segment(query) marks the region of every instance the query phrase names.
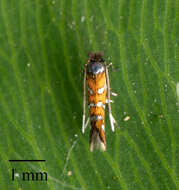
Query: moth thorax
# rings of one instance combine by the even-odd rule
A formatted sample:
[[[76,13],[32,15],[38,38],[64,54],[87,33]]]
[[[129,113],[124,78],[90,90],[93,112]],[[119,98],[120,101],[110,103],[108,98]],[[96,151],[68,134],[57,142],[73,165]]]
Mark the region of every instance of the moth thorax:
[[[98,62],[90,62],[87,66],[87,73],[90,75],[92,75],[92,78],[95,78],[96,75],[100,73],[104,72],[104,65],[102,63]]]

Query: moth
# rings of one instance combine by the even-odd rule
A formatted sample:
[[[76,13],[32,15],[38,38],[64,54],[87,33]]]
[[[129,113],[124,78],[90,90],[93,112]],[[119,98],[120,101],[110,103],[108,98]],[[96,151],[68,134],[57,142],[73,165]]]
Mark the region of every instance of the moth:
[[[84,133],[87,126],[88,126],[89,120],[91,125],[90,134],[90,151],[93,151],[95,149],[99,149],[104,152],[106,149],[105,124],[105,111],[106,103],[108,106],[108,110],[110,123],[112,131],[114,131],[115,130],[114,125],[117,124],[117,123],[112,114],[111,108],[110,91],[110,83],[108,71],[108,67],[112,64],[106,65],[106,64],[102,57],[102,53],[89,53],[89,57],[85,65],[84,71],[83,92],[83,110],[82,129],[82,133]],[[88,88],[88,98],[89,116],[86,121],[86,88]]]

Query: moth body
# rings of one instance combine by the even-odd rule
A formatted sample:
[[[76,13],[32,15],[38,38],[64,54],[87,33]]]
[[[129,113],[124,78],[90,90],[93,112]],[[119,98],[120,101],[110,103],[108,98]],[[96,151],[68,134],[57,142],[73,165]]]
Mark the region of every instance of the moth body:
[[[92,151],[95,149],[99,149],[103,151],[107,150],[106,149],[105,127],[105,110],[107,99],[107,94],[109,99],[110,97],[109,93],[110,91],[109,86],[108,71],[104,61],[100,53],[91,53],[87,62],[85,66],[84,79],[84,88],[83,115],[83,123],[82,130],[83,134],[88,123],[88,120],[85,125],[85,109],[86,99],[85,101],[86,95],[86,85],[87,83],[88,95],[88,100],[89,114],[91,127],[90,134],[90,150]],[[110,101],[108,101],[108,105],[110,109]],[[115,121],[114,119],[113,122]]]

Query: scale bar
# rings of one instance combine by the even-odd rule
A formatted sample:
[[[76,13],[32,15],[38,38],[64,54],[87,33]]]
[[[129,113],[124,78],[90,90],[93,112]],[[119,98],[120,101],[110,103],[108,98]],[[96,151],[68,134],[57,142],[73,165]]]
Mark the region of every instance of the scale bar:
[[[9,160],[9,162],[45,162],[47,160]]]

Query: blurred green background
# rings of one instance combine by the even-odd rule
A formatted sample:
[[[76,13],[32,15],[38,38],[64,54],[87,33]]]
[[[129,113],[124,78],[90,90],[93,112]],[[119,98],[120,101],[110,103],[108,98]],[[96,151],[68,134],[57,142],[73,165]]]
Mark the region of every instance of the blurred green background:
[[[179,80],[179,0],[95,0],[91,1],[87,0],[0,0],[0,189],[16,190],[34,190],[38,189],[63,190],[73,189],[78,190],[138,190],[142,189],[149,190],[172,190],[179,189],[179,104],[175,86]],[[106,120],[107,152],[103,153],[96,151],[92,153],[89,150],[89,126],[84,135],[81,134],[82,114],[82,95],[83,69],[89,51],[102,51],[106,62],[113,62],[113,69],[110,67],[110,79],[112,91],[117,92],[118,96],[113,98],[114,102],[112,106],[113,113],[120,126],[114,133],[111,131],[108,118]],[[48,175],[48,182],[22,181],[21,176],[22,171],[46,171]],[[8,159],[45,159],[46,163],[10,163]],[[15,182],[11,180],[11,168],[16,168]],[[125,122],[127,115],[129,119]]]

